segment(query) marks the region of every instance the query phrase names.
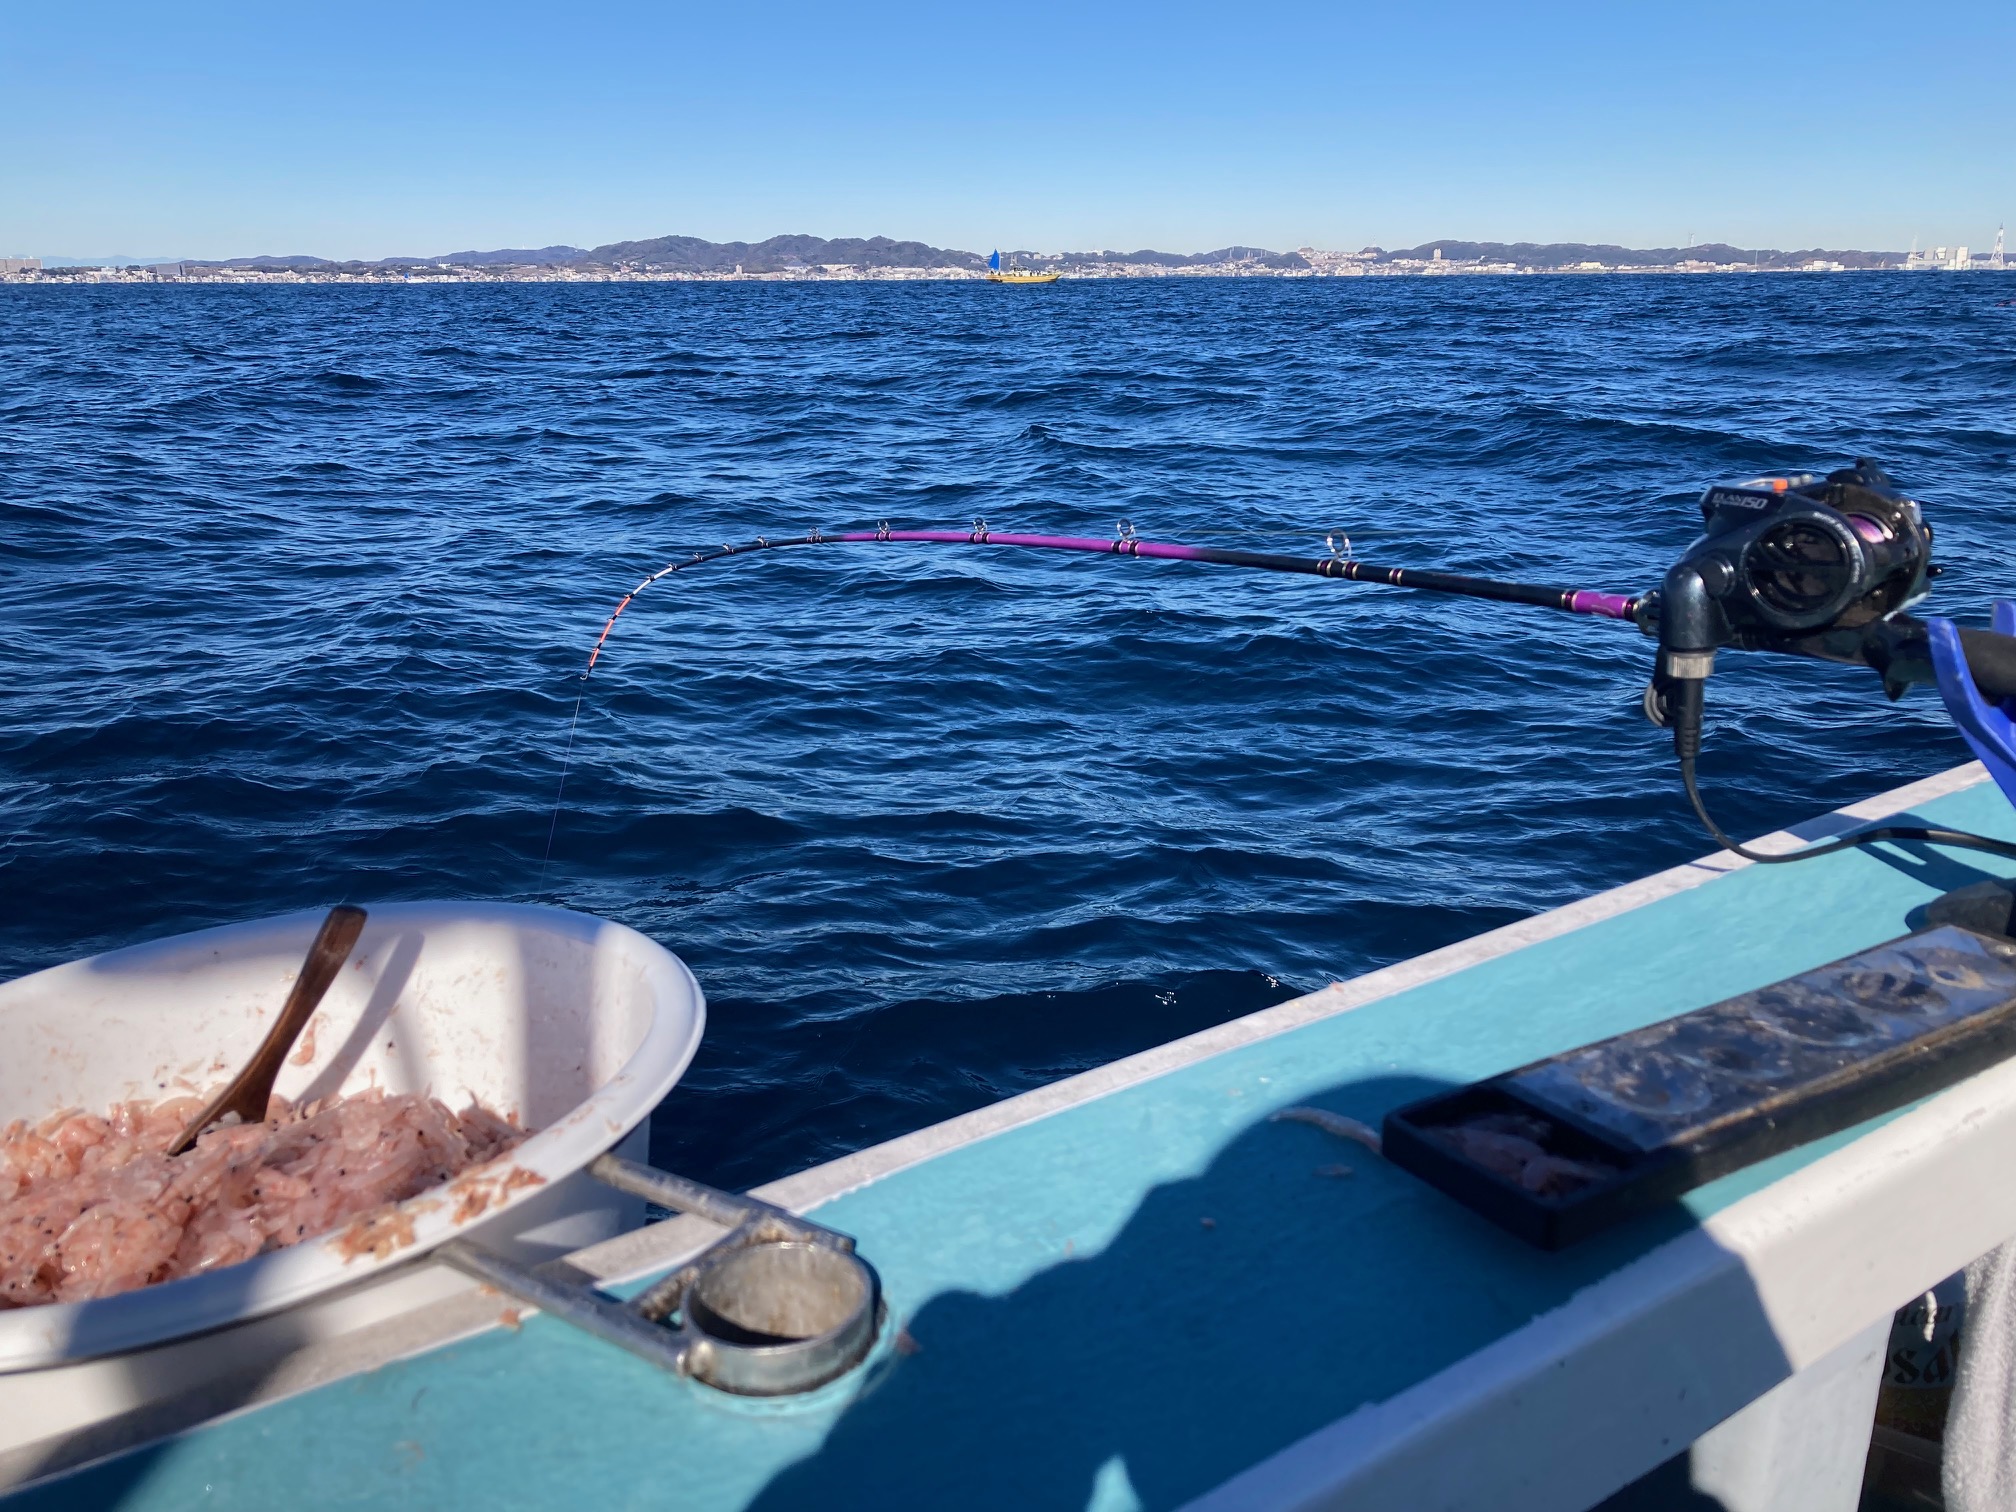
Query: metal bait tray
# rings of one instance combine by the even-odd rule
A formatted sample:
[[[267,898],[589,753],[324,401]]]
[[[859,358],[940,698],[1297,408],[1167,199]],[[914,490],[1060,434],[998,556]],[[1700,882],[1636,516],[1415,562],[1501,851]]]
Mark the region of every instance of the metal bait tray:
[[[1526,1240],[1553,1250],[1672,1201],[1698,1185],[1929,1095],[2016,1053],[2016,942],[1949,923],[1916,932],[1776,983],[1411,1104],[1386,1116],[1382,1143],[1387,1158]]]

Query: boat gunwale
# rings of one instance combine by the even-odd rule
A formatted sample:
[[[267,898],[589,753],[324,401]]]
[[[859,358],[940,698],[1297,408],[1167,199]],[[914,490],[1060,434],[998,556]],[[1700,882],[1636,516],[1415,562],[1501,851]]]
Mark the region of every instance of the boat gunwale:
[[[1837,1329],[1794,1284],[1800,1264],[1811,1266],[1816,1245],[1838,1255],[1841,1223],[1822,1221],[1817,1239],[1787,1217],[1787,1206],[1838,1221],[1844,1191],[1912,1175],[1899,1151],[1925,1148],[1947,1138],[1952,1124],[1982,1123],[1981,1100],[2016,1084],[2014,1065],[1980,1075],[1723,1210],[1588,1287],[1570,1304],[1541,1314],[1389,1399],[1358,1409],[1258,1462],[1190,1505],[1202,1512],[1259,1504],[1300,1507],[1377,1505],[1401,1476],[1446,1458],[1451,1434],[1475,1433],[1482,1416],[1502,1459],[1532,1441],[1532,1423],[1513,1433],[1502,1426],[1553,1389],[1588,1390],[1583,1373],[1565,1370],[1564,1339],[1581,1337],[1609,1358],[1632,1334],[1738,1284],[1763,1297],[1788,1353],[1775,1378],[1746,1381],[1744,1401],[1827,1353]],[[998,1102],[755,1188],[751,1195],[806,1213],[928,1161],[1247,1046],[1269,1040],[1683,893],[1756,863],[1716,852]],[[222,1415],[233,1417],[499,1327],[498,1303],[472,1286],[460,1295],[296,1352]],[[617,1286],[665,1271],[719,1239],[719,1228],[683,1215],[589,1247],[542,1268],[556,1274]],[[1751,842],[1755,850],[1785,852],[1987,782],[1979,763],[1968,763],[1812,818]],[[70,1474],[142,1446],[131,1441],[51,1471]],[[140,1443],[191,1436],[221,1418],[168,1426]],[[1618,1441],[1588,1475],[1614,1469],[1631,1448]],[[2003,1099],[2016,1138],[2016,1094]],[[1849,1283],[1867,1290],[1879,1279],[1864,1273]]]

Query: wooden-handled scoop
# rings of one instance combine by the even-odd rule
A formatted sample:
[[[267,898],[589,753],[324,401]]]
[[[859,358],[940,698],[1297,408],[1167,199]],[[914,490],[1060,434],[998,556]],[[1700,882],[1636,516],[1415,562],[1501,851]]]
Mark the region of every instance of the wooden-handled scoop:
[[[340,904],[331,909],[317,933],[282,1010],[250,1062],[184,1130],[166,1152],[171,1158],[191,1148],[203,1132],[234,1111],[245,1124],[264,1121],[274,1084],[289,1051],[338,974],[359,936],[368,916],[364,909]]]

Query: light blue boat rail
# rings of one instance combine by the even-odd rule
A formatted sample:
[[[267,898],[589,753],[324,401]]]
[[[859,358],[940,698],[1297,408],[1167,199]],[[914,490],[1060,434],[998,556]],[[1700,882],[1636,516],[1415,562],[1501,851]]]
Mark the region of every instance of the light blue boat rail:
[[[852,1235],[881,1275],[892,1316],[866,1368],[801,1400],[745,1401],[678,1379],[544,1316],[496,1327],[501,1301],[469,1296],[436,1309],[435,1326],[481,1331],[406,1357],[424,1323],[246,1392],[254,1407],[16,1492],[7,1509],[382,1508],[1000,1509],[1255,1506],[1574,1508],[1600,1500],[1788,1377],[1827,1357],[1935,1279],[2016,1229],[2016,1195],[1991,1178],[2016,1145],[2016,1080],[1999,1067],[1913,1109],[1715,1182],[1669,1211],[1554,1255],[1533,1250],[1353,1144],[1270,1113],[1306,1103],[1376,1123],[1398,1104],[1770,982],[1904,932],[1931,897],[1989,874],[1982,858],[1893,845],[1780,868],[1710,858],[1135,1057],[772,1185],[760,1194]],[[1808,838],[1901,809],[1929,822],[2016,837],[2008,805],[1974,766],[1801,828]],[[626,1294],[719,1231],[681,1218],[582,1258],[591,1274],[629,1273]]]

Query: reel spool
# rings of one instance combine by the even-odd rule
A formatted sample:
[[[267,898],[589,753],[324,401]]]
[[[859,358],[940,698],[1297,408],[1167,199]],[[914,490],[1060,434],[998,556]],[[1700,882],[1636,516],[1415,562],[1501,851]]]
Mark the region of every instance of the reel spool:
[[[1640,601],[1639,624],[1660,639],[1659,663],[1645,700],[1648,717],[1683,734],[1720,647],[1778,651],[1885,667],[1897,657],[1871,658],[1871,630],[1924,596],[1938,569],[1931,561],[1932,533],[1917,502],[1903,495],[1875,462],[1861,459],[1821,480],[1810,474],[1765,478],[1708,487],[1701,500],[1705,531],[1667,572],[1661,589]],[[1900,680],[1889,690],[1894,698],[1909,684]]]

